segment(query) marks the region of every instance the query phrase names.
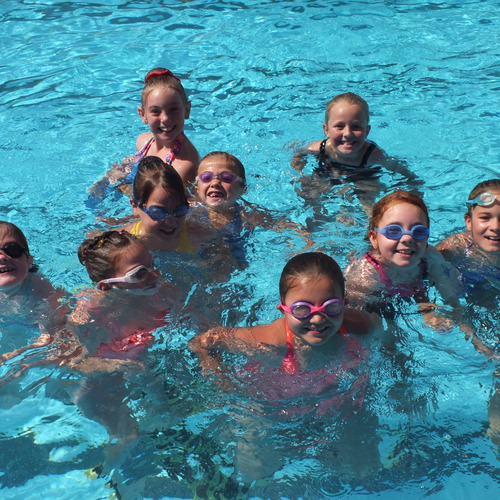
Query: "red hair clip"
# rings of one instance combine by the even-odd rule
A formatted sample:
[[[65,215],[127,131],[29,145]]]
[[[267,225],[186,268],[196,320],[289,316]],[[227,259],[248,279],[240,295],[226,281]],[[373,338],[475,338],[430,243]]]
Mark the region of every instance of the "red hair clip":
[[[144,83],[148,83],[148,81],[155,77],[160,76],[170,76],[174,78],[180,82],[180,79],[176,76],[169,70],[165,70],[153,72],[147,75],[144,81]]]

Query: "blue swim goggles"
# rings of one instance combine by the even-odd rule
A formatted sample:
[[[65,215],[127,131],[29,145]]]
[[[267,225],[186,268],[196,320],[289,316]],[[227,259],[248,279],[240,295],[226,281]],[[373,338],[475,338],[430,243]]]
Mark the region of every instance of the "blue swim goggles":
[[[497,195],[487,192],[479,194],[476,198],[471,200],[467,200],[466,203],[470,205],[474,205],[487,206],[492,204],[496,201],[500,201],[500,195]]]
[[[156,221],[165,219],[169,217],[174,217],[179,218],[184,216],[188,213],[189,209],[189,204],[185,203],[178,205],[170,214],[165,207],[157,206],[151,206],[147,208],[142,204],[141,204],[136,201],[137,204],[140,209],[154,220]]]
[[[396,224],[391,224],[383,228],[375,228],[374,231],[382,234],[387,238],[392,240],[396,240],[400,239],[403,235],[408,234],[413,238],[417,240],[421,240],[427,237],[430,233],[429,228],[423,225],[416,225],[412,227],[409,231],[404,230],[400,225]]]

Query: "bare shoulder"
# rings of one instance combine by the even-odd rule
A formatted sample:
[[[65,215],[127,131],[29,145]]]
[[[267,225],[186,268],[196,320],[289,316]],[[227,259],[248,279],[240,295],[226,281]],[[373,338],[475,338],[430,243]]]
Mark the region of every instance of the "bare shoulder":
[[[320,139],[319,141],[315,141],[311,143],[306,147],[305,151],[309,153],[317,153],[320,151],[320,147],[322,142]]]
[[[456,233],[449,236],[437,244],[436,248],[446,256],[450,256],[458,254],[463,255],[464,251],[468,245],[468,232],[462,232],[460,233]]]
[[[150,132],[146,133],[144,133],[139,135],[136,140],[136,151],[140,151],[145,145],[153,136],[154,135]]]

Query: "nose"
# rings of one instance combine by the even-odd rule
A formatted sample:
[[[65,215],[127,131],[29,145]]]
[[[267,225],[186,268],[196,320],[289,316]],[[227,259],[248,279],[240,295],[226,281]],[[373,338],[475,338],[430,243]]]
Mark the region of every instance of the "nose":
[[[347,124],[344,128],[343,133],[344,136],[351,136],[352,134],[352,128],[348,125]]]
[[[499,230],[500,232],[500,218],[492,218],[491,221],[491,229],[498,232]]]

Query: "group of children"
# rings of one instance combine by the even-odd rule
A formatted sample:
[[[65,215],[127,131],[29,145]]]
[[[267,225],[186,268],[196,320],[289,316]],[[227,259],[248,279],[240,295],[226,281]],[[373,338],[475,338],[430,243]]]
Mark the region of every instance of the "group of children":
[[[105,175],[110,187],[130,195],[133,220],[83,241],[77,255],[97,288],[79,294],[77,305],[68,315],[60,305],[63,293],[51,287],[48,281],[34,273],[33,262],[24,233],[12,224],[0,221],[0,288],[2,315],[24,313],[39,323],[43,334],[52,333],[66,324],[78,332],[77,336],[91,358],[136,361],[154,340],[154,332],[183,306],[174,286],[161,277],[151,255],[168,253],[196,256],[215,243],[221,267],[229,257],[241,263],[244,243],[241,238],[243,230],[261,225],[295,230],[304,236],[300,227],[284,217],[278,220],[257,207],[247,206],[240,196],[247,190],[244,165],[231,153],[214,151],[201,158],[183,130],[192,108],[179,78],[166,68],[155,68],[146,74],[139,115],[150,131],[137,137],[135,158],[116,166]],[[466,232],[451,235],[435,247],[429,246],[430,220],[427,207],[419,195],[403,190],[391,192],[374,203],[380,187],[372,176],[375,166],[389,169],[412,180],[416,178],[405,165],[394,160],[367,138],[370,131],[368,104],[356,94],[339,94],[327,104],[324,126],[326,139],[314,142],[294,157],[292,165],[300,170],[308,154],[317,158],[318,166],[314,174],[363,187],[359,200],[371,214],[367,235],[371,248],[345,268],[345,278],[335,259],[318,251],[296,254],[284,267],[280,280],[278,309],[282,316],[270,324],[250,327],[216,327],[198,335],[189,342],[204,368],[214,368],[215,351],[239,346],[275,346],[282,350],[274,368],[292,375],[317,368],[328,361],[329,353],[350,345],[350,340],[381,328],[382,318],[393,298],[434,305],[428,287],[436,287],[444,303],[459,310],[461,298],[476,297],[478,303],[490,297],[497,308],[500,289],[500,178],[479,183],[467,197]]]

